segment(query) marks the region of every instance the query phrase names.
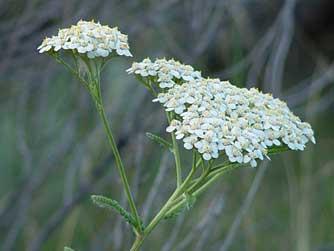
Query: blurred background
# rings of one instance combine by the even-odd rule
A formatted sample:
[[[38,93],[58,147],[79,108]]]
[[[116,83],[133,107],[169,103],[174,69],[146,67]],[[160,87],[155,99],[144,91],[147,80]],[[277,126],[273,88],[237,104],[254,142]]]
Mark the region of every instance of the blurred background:
[[[334,2],[330,0],[183,0],[95,0],[0,0],[0,251],[20,251],[61,250],[65,244],[79,251],[128,250],[133,238],[128,227],[117,215],[95,207],[89,200],[90,194],[103,194],[126,203],[102,127],[87,93],[64,68],[45,55],[39,55],[36,50],[42,39],[82,19],[93,19],[112,26],[118,26],[122,32],[127,34],[134,59],[118,58],[108,65],[103,75],[103,91],[109,117],[130,177],[130,182],[142,215],[146,222],[161,206],[175,186],[173,159],[171,154],[158,147],[145,136],[145,132],[164,133],[166,122],[161,107],[152,103],[150,94],[125,72],[133,60],[139,61],[146,57],[171,57],[192,65],[206,76],[228,79],[239,87],[257,87],[286,101],[294,112],[313,126],[317,141],[315,146],[309,144],[305,152],[293,152],[272,158],[271,163],[263,163],[262,168],[238,170],[221,179],[197,201],[193,209],[172,220],[163,222],[147,240],[142,250],[162,251],[201,250],[211,251],[268,250],[327,251],[334,250],[334,85]],[[184,153],[183,162],[189,163],[188,154]]]

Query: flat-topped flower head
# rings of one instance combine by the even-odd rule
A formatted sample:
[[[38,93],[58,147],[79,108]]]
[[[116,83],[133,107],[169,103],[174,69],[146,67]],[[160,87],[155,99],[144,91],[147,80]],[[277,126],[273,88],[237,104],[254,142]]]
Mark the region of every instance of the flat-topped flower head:
[[[181,85],[175,85],[166,92],[161,93],[152,101],[162,103],[167,111],[172,111],[179,115],[177,119],[173,120],[167,128],[167,132],[175,132],[176,139],[183,139],[185,149],[196,149],[207,160],[218,157],[224,152],[230,162],[250,163],[253,167],[257,165],[256,159],[263,159],[267,154],[268,149],[274,146],[285,145],[292,150],[304,150],[305,144],[309,141],[315,142],[312,127],[307,123],[303,122],[289,110],[286,103],[267,94],[262,93],[256,89],[239,88],[232,85],[227,81],[221,81],[217,79],[200,79],[185,82]]]
[[[117,27],[111,28],[106,25],[102,25],[93,21],[84,21],[80,20],[76,25],[72,25],[70,28],[60,29],[57,35],[49,38],[45,38],[42,43],[37,49],[42,53],[51,51],[56,52],[62,49],[65,50],[74,50],[81,54],[86,54],[90,58],[102,57],[105,58],[113,54],[128,56],[132,56],[129,49],[127,35],[122,34]]]
[[[202,77],[200,72],[193,69],[193,67],[189,65],[185,65],[173,59],[168,60],[164,59],[156,59],[153,63],[148,57],[141,62],[134,62],[131,67],[126,71],[130,74],[135,74],[145,79],[150,77],[154,78],[154,83],[157,83],[160,88],[164,89],[173,87],[177,83],[181,83],[185,81],[195,80],[197,79],[201,79]]]

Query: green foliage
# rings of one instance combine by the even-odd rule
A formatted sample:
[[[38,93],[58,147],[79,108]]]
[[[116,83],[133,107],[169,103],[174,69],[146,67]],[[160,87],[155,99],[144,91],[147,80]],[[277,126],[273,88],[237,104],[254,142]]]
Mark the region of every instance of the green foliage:
[[[171,152],[173,148],[173,147],[171,143],[164,139],[159,136],[156,135],[152,133],[147,132],[146,135],[147,137],[153,141],[161,146],[170,150]]]
[[[187,204],[182,204],[182,205],[174,210],[167,212],[165,216],[164,217],[165,220],[171,219],[176,217],[178,216],[185,211],[186,205]]]
[[[179,215],[187,210],[189,211],[194,205],[197,199],[194,195],[187,193],[184,194],[185,201],[173,208],[168,212],[166,214],[164,217],[165,220],[170,219],[179,216]]]
[[[127,222],[135,228],[137,228],[137,224],[135,219],[133,215],[121,206],[118,201],[114,200],[104,196],[98,195],[92,195],[91,198],[94,204],[98,206],[99,207],[108,209],[113,210],[119,213],[126,221]],[[141,228],[143,227],[141,226],[140,226]]]
[[[275,146],[268,149],[268,154],[272,155],[277,154],[291,150],[285,145],[281,145],[283,146]]]
[[[187,210],[190,210],[194,205],[196,201],[196,197],[194,195],[186,193],[185,195],[186,201],[186,206]]]

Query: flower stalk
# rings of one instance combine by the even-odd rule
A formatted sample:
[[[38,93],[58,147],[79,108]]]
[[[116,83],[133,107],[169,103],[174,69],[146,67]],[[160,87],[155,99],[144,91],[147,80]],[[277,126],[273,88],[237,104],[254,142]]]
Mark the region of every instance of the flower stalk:
[[[142,222],[137,209],[130,187],[123,162],[111,129],[111,127],[106,115],[103,103],[100,78],[101,78],[101,72],[103,68],[104,64],[99,64],[95,62],[92,67],[89,61],[83,59],[84,64],[86,65],[87,69],[88,80],[84,80],[79,74],[78,69],[74,69],[62,60],[57,61],[61,63],[74,74],[75,77],[88,88],[90,94],[95,104],[96,109],[103,124],[104,129],[106,133],[108,140],[110,146],[115,159],[116,167],[120,176],[126,196],[128,202],[132,213],[136,221],[136,227],[134,227],[134,231],[138,237],[142,231]]]
[[[105,112],[102,102],[102,98],[101,96],[97,102],[96,109],[97,109],[103,124],[106,134],[107,134],[109,143],[115,158],[116,166],[118,170],[126,195],[131,211],[135,218],[137,223],[138,228],[137,226],[136,232],[140,233],[142,231],[140,225],[141,227],[141,220],[137,209],[131,192],[130,187],[122,160],[119,152],[114,138],[107,118]]]

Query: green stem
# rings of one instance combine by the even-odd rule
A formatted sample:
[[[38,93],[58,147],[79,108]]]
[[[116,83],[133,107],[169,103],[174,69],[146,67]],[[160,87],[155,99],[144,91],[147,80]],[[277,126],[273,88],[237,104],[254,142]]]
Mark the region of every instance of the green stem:
[[[111,129],[110,125],[106,116],[103,104],[101,91],[100,84],[100,74],[98,73],[96,86],[98,91],[98,95],[95,101],[96,107],[101,118],[107,135],[108,137],[109,143],[110,145],[115,158],[116,166],[120,175],[124,188],[127,198],[131,211],[135,218],[137,223],[137,232],[135,233],[141,233],[142,232],[141,225],[141,219],[139,215],[132,195],[127,177],[123,163],[114,138]]]
[[[179,149],[178,145],[176,141],[175,135],[176,134],[172,133],[172,138],[173,150],[175,161],[176,169],[177,187],[180,187],[182,182],[181,162],[180,159]]]
[[[50,55],[54,57],[57,62],[65,66],[65,68],[73,74],[84,86],[88,91],[89,89],[89,85],[87,81],[81,77],[77,70],[74,69],[67,63],[58,55]]]
[[[152,231],[158,224],[165,215],[177,210],[181,207],[183,207],[186,200],[180,196],[187,192],[192,195],[197,196],[205,190],[216,180],[220,177],[227,172],[232,170],[240,166],[239,164],[232,164],[217,168],[213,169],[213,173],[208,172],[204,172],[193,186],[189,187],[191,180],[197,169],[198,163],[196,163],[192,168],[190,172],[184,181],[179,188],[177,188],[165,204],[145,229],[143,233],[137,237],[130,251],[138,251],[142,245],[143,241]],[[197,187],[200,183],[201,187]]]
[[[222,168],[221,167],[218,173],[218,170],[213,172],[206,176],[207,178],[203,183],[203,179],[198,179],[198,180],[187,192],[191,195],[195,196],[195,197],[199,195],[204,191],[215,181],[220,177],[228,172],[233,170],[241,166],[242,165],[236,164],[232,164],[226,166]],[[186,202],[186,199],[182,198],[184,199],[178,201],[166,214],[170,214],[178,210],[182,207],[183,207]]]
[[[116,165],[122,181],[126,194],[131,210],[136,219],[139,228],[141,221],[137,210],[134,201],[133,197],[131,193],[129,183],[126,175],[124,166],[122,161],[116,144],[112,133],[107,119],[105,113],[103,106],[101,106],[99,113],[101,118],[103,122],[104,127],[107,134],[110,145],[113,153],[115,157]]]
[[[141,246],[143,242],[145,237],[140,235],[138,235],[135,240],[135,241],[132,246],[130,250],[131,251],[139,251]]]
[[[218,172],[211,176],[209,174],[208,178],[205,183],[198,188],[193,192],[191,193],[195,196],[197,196],[203,192],[207,188],[215,181],[222,176],[228,172],[233,170],[241,166],[242,165],[237,164],[234,164],[226,166],[226,168],[221,169],[220,172]]]
[[[180,158],[179,147],[176,140],[175,134],[173,131],[171,134],[172,139],[173,153],[175,161],[176,173],[176,177],[177,187],[178,189],[181,185],[182,181],[181,159]],[[157,97],[157,94],[152,86],[152,82],[150,80],[147,82],[143,80],[143,78],[136,76],[137,80],[143,84],[151,93],[154,97]],[[172,113],[168,112],[166,112],[167,119],[169,124],[170,124],[172,117]]]
[[[196,171],[196,168],[192,168],[190,172],[184,181],[180,186],[180,187],[175,190],[175,191],[171,196],[166,203],[161,209],[158,213],[152,220],[149,224],[145,229],[144,234],[145,236],[149,234],[156,226],[174,204],[176,199],[186,191],[188,185]]]
[[[180,159],[179,147],[177,142],[176,139],[175,134],[173,131],[171,134],[172,140],[173,150],[174,160],[175,158],[176,174],[177,186],[178,188],[181,186],[182,180],[181,160]],[[169,124],[171,121],[171,114],[167,112],[167,117]]]
[[[196,185],[198,181],[204,179],[206,175],[207,171],[209,171],[209,168],[208,170],[203,172],[200,177],[196,179],[190,180],[187,181],[187,190],[191,189],[194,185]],[[199,166],[202,162],[202,159],[197,160],[197,154],[194,150],[193,155],[192,166],[192,170],[196,171]],[[174,203],[177,203],[183,199],[183,197],[179,197],[175,199],[174,198]],[[194,172],[193,174],[190,174],[193,176]]]
[[[59,55],[55,55],[51,54],[56,60],[58,62],[62,64],[87,88],[91,95],[95,103],[96,108],[98,112],[103,123],[104,128],[107,135],[110,146],[112,151],[115,158],[116,166],[121,178],[127,198],[131,211],[134,216],[136,220],[137,225],[134,230],[138,238],[143,231],[142,228],[142,222],[137,210],[130,188],[123,163],[114,138],[104,109],[101,90],[100,79],[100,74],[103,66],[105,62],[102,61],[101,65],[94,63],[95,69],[92,68],[90,62],[84,58],[81,58],[86,65],[88,70],[88,81],[82,78],[77,70],[79,69],[74,69],[62,59]]]

